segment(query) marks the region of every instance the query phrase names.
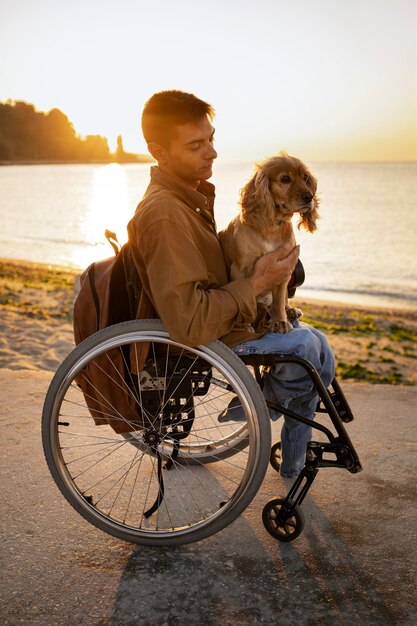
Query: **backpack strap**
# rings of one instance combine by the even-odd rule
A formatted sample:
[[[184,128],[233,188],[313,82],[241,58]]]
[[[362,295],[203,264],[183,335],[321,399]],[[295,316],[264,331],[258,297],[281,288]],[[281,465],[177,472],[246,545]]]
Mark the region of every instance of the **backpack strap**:
[[[136,268],[130,244],[126,243],[121,249],[120,254],[122,258],[124,270],[126,287],[129,304],[131,319],[135,319],[138,310],[139,302],[142,291],[142,286],[138,272]]]

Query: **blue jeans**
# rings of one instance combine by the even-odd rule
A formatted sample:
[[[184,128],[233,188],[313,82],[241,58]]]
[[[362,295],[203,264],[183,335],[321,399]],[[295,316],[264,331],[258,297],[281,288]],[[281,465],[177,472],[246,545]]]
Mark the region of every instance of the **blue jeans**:
[[[259,339],[242,343],[232,348],[237,355],[264,354],[282,354],[304,358],[312,363],[317,370],[325,386],[328,387],[334,378],[335,368],[334,356],[325,336],[314,328],[297,320],[293,324],[293,329],[285,334],[269,333]],[[265,374],[263,392],[266,400],[277,403],[305,417],[313,419],[318,400],[318,395],[312,382],[305,369],[295,363],[275,364],[270,372]],[[298,475],[304,466],[306,447],[311,438],[311,427],[284,415],[284,422],[281,433],[282,461],[280,467],[281,475],[288,478]],[[277,420],[281,415],[275,411],[270,410],[271,420]]]

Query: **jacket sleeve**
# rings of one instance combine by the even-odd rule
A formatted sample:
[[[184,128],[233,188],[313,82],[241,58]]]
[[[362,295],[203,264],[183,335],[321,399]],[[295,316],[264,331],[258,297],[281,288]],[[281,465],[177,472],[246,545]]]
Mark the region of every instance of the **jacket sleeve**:
[[[206,343],[224,336],[237,326],[249,325],[255,319],[257,311],[256,299],[250,283],[247,279],[236,280],[225,285],[219,285],[215,277],[209,274],[204,257],[196,245],[189,227],[170,219],[160,219],[148,225],[145,230],[137,229],[135,235],[140,264],[147,274],[141,277],[159,316],[163,321],[172,339],[191,346]]]

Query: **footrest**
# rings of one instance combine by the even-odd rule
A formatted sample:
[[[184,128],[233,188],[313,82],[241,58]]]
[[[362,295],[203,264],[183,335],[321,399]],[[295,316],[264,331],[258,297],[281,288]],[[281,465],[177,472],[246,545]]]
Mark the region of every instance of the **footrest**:
[[[354,449],[339,439],[328,443],[314,441],[310,441],[307,446],[305,471],[311,468],[315,469],[329,467],[337,467],[346,469],[351,473],[357,473],[361,471],[362,467]]]
[[[354,417],[343,393],[340,388],[328,393],[331,399],[342,422],[348,423],[353,421]],[[327,413],[326,409],[320,400],[315,412]],[[333,384],[334,386],[335,380]]]

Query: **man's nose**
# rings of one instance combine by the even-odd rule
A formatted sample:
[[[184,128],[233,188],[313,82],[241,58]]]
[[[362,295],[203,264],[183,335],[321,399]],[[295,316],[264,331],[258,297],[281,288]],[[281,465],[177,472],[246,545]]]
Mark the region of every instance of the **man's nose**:
[[[217,153],[213,146],[213,145],[210,144],[209,149],[207,154],[208,154],[207,158],[212,159],[218,158],[217,157]]]

